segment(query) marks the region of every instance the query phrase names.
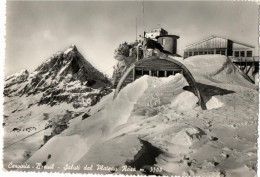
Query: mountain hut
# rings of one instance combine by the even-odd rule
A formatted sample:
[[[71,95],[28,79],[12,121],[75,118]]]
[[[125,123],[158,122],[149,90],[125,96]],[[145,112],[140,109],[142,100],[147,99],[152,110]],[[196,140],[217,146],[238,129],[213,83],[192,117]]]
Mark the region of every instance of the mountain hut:
[[[193,77],[189,70],[181,63],[178,61],[168,57],[152,56],[135,62],[129,67],[120,79],[115,91],[114,98],[115,98],[123,87],[139,78],[144,75],[148,75],[156,77],[166,77],[180,73],[184,76],[189,84],[189,90],[193,92],[198,98],[199,102],[197,103],[203,108],[201,109],[206,109],[205,103],[204,103],[199,90]]]

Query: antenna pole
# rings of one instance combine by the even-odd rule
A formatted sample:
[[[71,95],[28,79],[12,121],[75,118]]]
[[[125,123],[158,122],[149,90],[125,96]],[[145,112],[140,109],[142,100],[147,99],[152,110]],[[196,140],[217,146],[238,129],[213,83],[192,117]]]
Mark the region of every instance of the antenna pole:
[[[137,15],[136,17],[136,42],[137,40]]]
[[[145,35],[144,22],[144,0],[142,2],[142,7],[143,11],[142,15],[143,21],[143,25],[144,37]]]

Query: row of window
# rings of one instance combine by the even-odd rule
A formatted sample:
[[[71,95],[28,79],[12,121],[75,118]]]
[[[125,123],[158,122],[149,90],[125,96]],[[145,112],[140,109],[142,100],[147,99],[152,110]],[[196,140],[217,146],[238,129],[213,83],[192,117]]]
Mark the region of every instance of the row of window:
[[[182,73],[182,70],[167,71],[163,71],[149,70],[135,70],[135,73],[136,77],[146,75],[154,76],[159,77],[167,77],[171,75],[174,75],[178,73]]]
[[[204,55],[217,54],[226,55],[226,51],[224,50],[216,50],[216,53],[213,52],[215,51],[210,50],[212,51],[196,51],[192,53],[193,52],[184,52],[184,57],[194,56],[199,55]]]
[[[252,51],[245,51],[247,52],[243,51],[234,51],[234,55],[232,56],[239,57],[252,57]]]
[[[214,54],[214,51],[196,51],[192,53],[193,52],[184,52],[184,57],[186,58],[190,56],[202,55],[215,54],[226,55],[226,50],[216,50]],[[234,51],[234,52],[233,56],[238,57],[252,57],[253,54],[252,51]]]

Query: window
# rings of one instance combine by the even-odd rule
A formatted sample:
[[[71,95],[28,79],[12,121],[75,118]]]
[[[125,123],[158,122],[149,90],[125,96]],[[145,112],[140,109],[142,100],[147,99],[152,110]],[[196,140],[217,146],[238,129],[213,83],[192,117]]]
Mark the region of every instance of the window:
[[[187,58],[188,56],[188,52],[184,52],[184,57]]]
[[[149,75],[149,71],[143,71],[143,75]]]
[[[157,71],[152,70],[151,73],[152,75],[150,76],[157,76]]]
[[[214,54],[214,51],[209,51],[209,54]]]
[[[171,75],[175,75],[173,73],[173,71],[167,71],[167,77]]]
[[[198,53],[198,52],[194,52],[194,56],[199,54]]]
[[[247,57],[252,57],[252,51],[247,51]]]
[[[240,57],[245,57],[245,51],[240,51]]]
[[[226,53],[223,49],[220,54],[222,55],[226,55]]]
[[[199,55],[203,55],[203,52],[201,51],[200,50]]]
[[[143,74],[142,71],[143,70],[135,70],[136,77],[137,76],[141,76]]]
[[[164,76],[164,71],[159,71],[159,76],[157,77],[164,77],[165,75]]]
[[[220,54],[222,52],[220,50],[216,50],[216,54]]]
[[[192,52],[189,52],[189,56],[192,56]]]
[[[207,55],[209,53],[206,51],[204,51],[204,55]]]
[[[239,57],[239,51],[235,51],[234,54],[235,57]]]

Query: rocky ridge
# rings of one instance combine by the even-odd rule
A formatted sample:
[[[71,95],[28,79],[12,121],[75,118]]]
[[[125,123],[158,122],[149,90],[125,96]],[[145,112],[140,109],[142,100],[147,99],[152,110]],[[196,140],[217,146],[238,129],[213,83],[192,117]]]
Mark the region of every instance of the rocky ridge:
[[[19,96],[27,96],[39,94],[42,94],[41,98],[37,104],[47,104],[52,105],[58,104],[62,102],[73,103],[75,107],[83,106],[82,104],[93,105],[104,95],[109,92],[107,88],[110,84],[108,79],[100,72],[91,65],[80,53],[77,49],[75,45],[71,45],[68,49],[63,52],[59,52],[44,62],[31,73],[30,74],[27,70],[23,70],[10,76],[6,77],[5,81],[4,90],[4,96],[8,97]],[[80,102],[85,102],[81,104],[80,103]]]

